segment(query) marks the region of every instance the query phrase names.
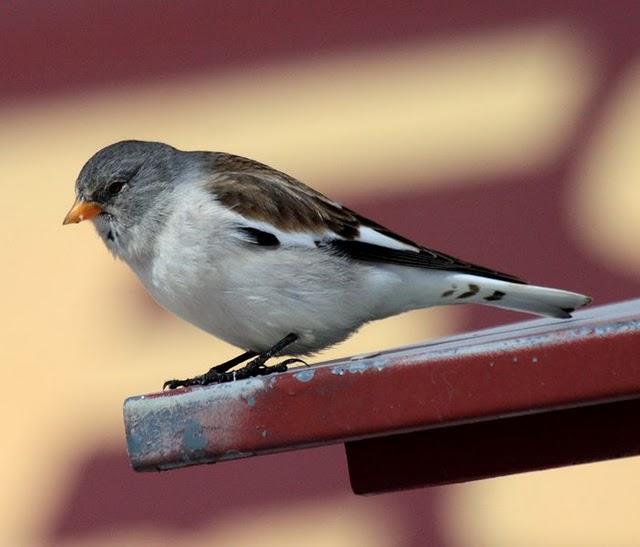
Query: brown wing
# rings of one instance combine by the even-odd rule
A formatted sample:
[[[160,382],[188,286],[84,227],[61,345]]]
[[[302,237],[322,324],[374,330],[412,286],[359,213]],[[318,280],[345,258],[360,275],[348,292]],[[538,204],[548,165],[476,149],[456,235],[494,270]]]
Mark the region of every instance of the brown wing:
[[[318,247],[328,248],[357,260],[386,263],[473,274],[506,281],[526,283],[517,277],[463,261],[449,255],[423,247],[344,207],[290,176],[253,160],[233,155],[219,154],[212,168],[213,174],[207,185],[222,203],[247,218],[267,223],[285,232],[305,231],[319,235]],[[392,248],[368,241],[360,229],[365,227],[392,240],[414,247],[414,250]],[[337,234],[337,238],[327,237],[327,232]],[[273,240],[269,239],[270,246],[274,246]]]
[[[214,173],[208,182],[208,186],[215,194],[221,203],[248,218],[272,224],[277,228],[285,232],[305,231],[322,234],[328,230],[346,239],[352,239],[358,236],[359,220],[353,213],[290,176],[258,162],[236,156],[223,154],[219,157],[214,166]]]

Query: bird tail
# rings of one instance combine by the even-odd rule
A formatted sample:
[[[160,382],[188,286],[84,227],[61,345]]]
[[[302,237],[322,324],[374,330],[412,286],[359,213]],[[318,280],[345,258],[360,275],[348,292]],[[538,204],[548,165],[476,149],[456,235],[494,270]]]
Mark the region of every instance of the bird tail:
[[[516,283],[470,275],[458,275],[456,279],[456,288],[450,295],[446,290],[442,295],[441,303],[474,303],[492,306],[506,309],[559,318],[570,318],[573,311],[592,302],[590,297],[580,294],[563,290],[539,286]]]

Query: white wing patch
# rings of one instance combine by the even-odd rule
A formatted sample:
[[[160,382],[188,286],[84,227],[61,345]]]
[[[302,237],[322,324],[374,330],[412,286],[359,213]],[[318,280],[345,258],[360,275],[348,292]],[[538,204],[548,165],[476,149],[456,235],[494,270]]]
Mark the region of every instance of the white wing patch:
[[[296,232],[289,232],[281,230],[270,224],[265,222],[248,219],[240,215],[236,215],[241,219],[241,225],[259,230],[268,233],[273,234],[279,241],[281,246],[290,247],[302,247],[315,248],[318,240],[328,239],[326,235],[333,234],[332,240],[336,237],[333,233],[328,231],[324,233]]]
[[[376,245],[392,249],[419,252],[420,249],[416,246],[408,244],[385,235],[372,228],[364,226],[360,226],[360,236],[356,239],[362,242]]]
[[[281,245],[285,247],[302,247],[315,248],[318,242],[328,242],[334,240],[344,240],[346,239],[329,230],[315,233],[307,232],[290,232],[281,230],[268,223],[245,218],[240,215],[237,216],[242,219],[242,225],[248,227],[272,234],[279,240]],[[375,230],[373,228],[361,226],[359,237],[355,239],[362,242],[380,246],[391,249],[415,252],[419,252],[419,248],[394,239]]]

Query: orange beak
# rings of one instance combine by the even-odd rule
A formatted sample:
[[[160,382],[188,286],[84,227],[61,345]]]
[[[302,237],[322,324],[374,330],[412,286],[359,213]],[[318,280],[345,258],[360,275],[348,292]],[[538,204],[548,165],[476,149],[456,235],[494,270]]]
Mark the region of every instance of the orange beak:
[[[63,225],[71,223],[78,223],[85,220],[89,220],[100,214],[103,210],[100,205],[94,202],[86,202],[76,199],[76,200],[72,207],[63,220]]]

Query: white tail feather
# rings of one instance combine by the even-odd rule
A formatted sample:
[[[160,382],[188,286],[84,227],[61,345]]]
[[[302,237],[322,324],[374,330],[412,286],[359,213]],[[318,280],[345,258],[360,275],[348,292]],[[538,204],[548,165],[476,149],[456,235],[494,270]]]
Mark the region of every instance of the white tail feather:
[[[443,292],[441,304],[464,303],[474,303],[547,316],[562,318],[570,318],[572,312],[590,302],[591,298],[584,295],[563,290],[539,286],[521,284],[468,275],[455,276],[456,289],[450,294]]]

